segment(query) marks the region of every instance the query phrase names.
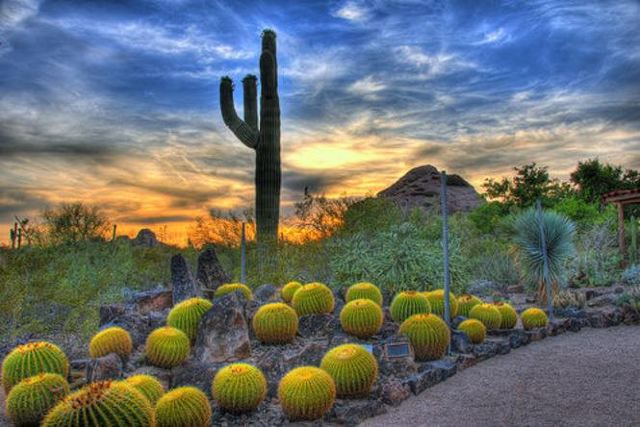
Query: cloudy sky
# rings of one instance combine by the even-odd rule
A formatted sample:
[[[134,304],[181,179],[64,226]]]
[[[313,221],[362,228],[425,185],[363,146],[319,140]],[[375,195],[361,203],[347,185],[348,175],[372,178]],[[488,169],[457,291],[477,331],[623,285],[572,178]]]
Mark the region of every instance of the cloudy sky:
[[[509,176],[512,166],[534,161],[549,166],[552,175],[565,178],[579,160],[594,157],[629,167],[640,168],[640,3],[636,0],[420,1],[416,0],[324,1],[113,0],[109,1],[0,0],[0,225],[4,242],[14,215],[33,216],[43,207],[77,199],[101,205],[124,230],[165,225],[180,235],[193,218],[214,209],[237,209],[252,206],[253,152],[240,143],[222,123],[218,103],[218,81],[225,74],[238,82],[246,73],[257,73],[261,29],[274,28],[278,33],[285,206],[300,198],[304,186],[329,195],[360,195],[380,191],[412,167],[429,163],[463,175],[478,185],[487,177]],[[235,103],[241,109],[242,92],[239,83]]]

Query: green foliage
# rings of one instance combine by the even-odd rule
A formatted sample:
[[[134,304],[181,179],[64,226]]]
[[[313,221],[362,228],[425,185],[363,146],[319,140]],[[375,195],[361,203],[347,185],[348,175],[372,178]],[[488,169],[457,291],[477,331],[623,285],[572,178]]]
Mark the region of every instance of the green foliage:
[[[622,276],[622,283],[626,285],[630,285],[632,286],[636,285],[640,285],[640,264],[635,264],[637,265],[632,265],[628,267],[623,271]]]
[[[6,399],[6,414],[15,426],[38,426],[44,417],[55,404],[69,393],[69,387],[65,378],[57,374],[43,373],[24,379],[12,388]]]
[[[315,282],[305,285],[297,291],[295,293],[292,300],[292,305],[296,312],[301,316],[312,314],[321,314],[334,312],[333,311],[335,304],[333,293],[325,284]]]
[[[411,344],[414,350],[416,360],[425,361],[436,360],[442,358],[445,354],[450,342],[450,331],[447,325],[440,317],[433,314],[416,314],[405,320],[400,326],[399,333],[407,337]]]
[[[458,314],[462,316],[468,317],[470,310],[477,305],[483,303],[481,299],[473,295],[468,294],[464,294],[459,296],[457,300],[459,309]]]
[[[590,159],[584,162],[579,162],[575,171],[571,173],[570,179],[578,188],[580,197],[589,202],[594,203],[599,203],[602,195],[608,192],[616,190],[637,188],[640,187],[640,174],[634,170],[629,170],[623,171],[621,166],[615,166],[608,163],[602,163],[597,159]]]
[[[217,372],[213,380],[212,387],[212,396],[219,406],[226,411],[238,414],[254,411],[264,399],[267,392],[267,381],[262,371],[254,366],[244,363],[235,363],[224,367]]]
[[[502,322],[502,317],[500,312],[494,305],[486,303],[482,303],[475,306],[470,310],[469,314],[469,318],[478,320],[482,322],[488,330],[493,330],[500,329]]]
[[[371,283],[367,282],[360,282],[354,284],[348,288],[345,299],[347,303],[348,302],[358,299],[368,299],[381,306],[383,305],[383,297],[381,292],[379,288]]]
[[[349,302],[342,309],[340,315],[340,321],[342,329],[349,334],[357,337],[366,339],[376,334],[382,327],[384,319],[384,315],[380,306],[371,300],[362,298],[364,299],[356,299]]]
[[[283,411],[290,421],[312,421],[321,418],[332,407],[336,397],[336,386],[332,377],[324,370],[316,367],[308,366],[304,366],[293,369],[289,372],[281,379],[278,389],[278,398],[282,407]]]
[[[624,305],[630,306],[636,310],[640,312],[640,286],[635,286],[626,289],[624,293],[617,298],[616,304],[620,306],[626,306]]]
[[[189,355],[190,351],[190,341],[187,335],[180,330],[169,326],[165,326],[154,330],[147,338],[145,346],[145,354],[149,363],[158,367],[170,369],[183,363]]]
[[[547,316],[545,312],[538,308],[533,307],[527,309],[521,313],[521,318],[522,324],[524,329],[527,330],[546,327],[548,320]]]
[[[510,205],[496,201],[491,201],[482,204],[471,211],[468,215],[470,220],[478,231],[484,234],[491,233],[495,231],[503,220],[511,211]]]
[[[611,218],[603,223],[584,226],[579,229],[576,240],[576,256],[571,258],[569,265],[570,269],[570,286],[606,286],[618,280],[621,257],[617,247],[616,222],[615,218]]]
[[[500,329],[511,329],[515,327],[518,319],[516,310],[510,304],[503,302],[495,302],[494,305],[500,313],[501,317]]]
[[[108,233],[110,226],[108,219],[100,209],[96,206],[89,206],[79,202],[73,203],[63,203],[59,206],[55,208],[45,210],[42,215],[46,236],[43,237],[49,242],[56,244],[62,244],[75,243],[81,241],[101,239]]]
[[[252,319],[252,326],[257,338],[264,344],[283,344],[292,342],[295,338],[298,328],[298,316],[295,310],[286,304],[282,303],[270,303],[260,307]]]
[[[571,196],[561,200],[552,207],[552,210],[567,217],[573,221],[582,225],[602,223],[610,217],[614,210],[613,206],[609,206],[607,210],[602,212],[598,204],[588,202],[577,196]]]
[[[284,285],[281,290],[281,295],[283,300],[288,303],[292,300],[294,293],[303,286],[300,282],[296,281],[291,281]]]
[[[351,204],[344,214],[344,222],[338,233],[342,235],[352,235],[356,233],[376,233],[381,230],[387,230],[392,226],[403,222],[403,215],[401,211],[395,203],[385,198],[368,197]]]
[[[58,374],[66,378],[69,371],[69,363],[67,357],[61,349],[52,343],[42,341],[28,343],[14,348],[4,359],[2,365],[2,382],[5,392],[9,392],[14,385],[27,378],[42,373],[51,373]]]
[[[486,336],[487,330],[484,324],[480,321],[476,319],[468,319],[461,322],[458,326],[458,330],[463,332],[469,337],[470,341],[474,344],[479,344],[483,342]]]
[[[115,425],[124,425],[132,427],[151,427],[155,425],[153,408],[147,398],[131,386],[122,381],[117,382],[103,381],[90,384],[78,391],[69,395],[57,404],[48,414],[42,423],[42,427],[57,427],[61,426],[74,427],[99,427]]]
[[[141,374],[137,375],[134,375],[125,379],[124,382],[125,382],[145,396],[154,407],[159,398],[163,396],[165,392],[164,387],[156,377],[150,375]]]
[[[363,397],[368,395],[378,375],[378,365],[375,357],[361,346],[357,344],[345,344],[336,347],[328,351],[321,361],[320,368],[326,371],[335,381],[337,396],[344,398]]]
[[[395,322],[401,323],[410,317],[416,314],[429,313],[431,309],[429,302],[423,293],[415,291],[404,291],[395,296],[390,306],[390,312],[391,316]]]
[[[186,386],[188,387],[179,387],[169,391],[159,399],[156,405],[156,417],[157,427],[209,427],[211,424],[212,412],[209,401],[204,393],[196,387]]]
[[[167,319],[167,325],[177,328],[184,332],[192,342],[195,340],[197,333],[198,325],[203,315],[212,307],[212,302],[206,299],[195,297],[183,301],[174,306],[169,313]]]
[[[218,287],[214,293],[214,298],[220,297],[233,292],[239,292],[243,295],[246,300],[253,300],[253,295],[251,289],[247,286],[243,284],[239,283],[233,283],[229,284],[224,284]]]
[[[423,294],[429,302],[430,308],[431,313],[439,316],[444,318],[444,289],[437,289],[433,291],[427,292]],[[450,317],[453,318],[458,315],[458,303],[456,297],[451,291],[449,294],[450,304]]]

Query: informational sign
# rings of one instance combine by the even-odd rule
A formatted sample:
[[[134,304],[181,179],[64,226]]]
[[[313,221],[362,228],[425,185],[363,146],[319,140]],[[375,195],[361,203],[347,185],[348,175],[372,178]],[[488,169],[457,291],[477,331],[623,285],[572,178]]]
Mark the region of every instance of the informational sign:
[[[408,342],[397,342],[393,343],[385,344],[385,351],[387,358],[401,358],[406,357],[411,355],[411,350]]]

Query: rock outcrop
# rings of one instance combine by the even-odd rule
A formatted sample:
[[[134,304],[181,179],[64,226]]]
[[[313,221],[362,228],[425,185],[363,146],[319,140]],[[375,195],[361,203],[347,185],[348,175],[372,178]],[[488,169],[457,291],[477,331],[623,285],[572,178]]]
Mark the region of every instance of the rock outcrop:
[[[174,305],[186,299],[202,295],[199,287],[194,279],[186,260],[181,254],[176,254],[171,259],[171,279]]]
[[[213,290],[217,289],[220,285],[231,282],[231,278],[224,270],[219,261],[214,248],[212,247],[208,247],[203,251],[201,252],[198,258],[196,281],[203,288]]]

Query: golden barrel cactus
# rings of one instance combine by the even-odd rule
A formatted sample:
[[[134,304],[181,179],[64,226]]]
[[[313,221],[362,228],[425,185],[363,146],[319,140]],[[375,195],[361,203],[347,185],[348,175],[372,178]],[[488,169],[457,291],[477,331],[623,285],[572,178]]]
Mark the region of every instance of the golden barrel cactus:
[[[430,313],[430,305],[428,300],[422,293],[415,291],[404,291],[395,296],[390,306],[390,310],[391,316],[395,322],[401,323],[410,317],[416,314]]]
[[[69,387],[66,379],[57,374],[47,373],[43,373],[24,379],[12,388],[6,399],[6,414],[15,426],[38,426],[47,413],[63,398],[69,393]]]
[[[199,323],[202,317],[212,306],[212,302],[204,298],[194,297],[183,301],[174,306],[169,313],[167,319],[167,325],[174,327],[183,331],[193,343],[196,337]]]
[[[430,312],[441,317],[444,317],[444,289],[437,289],[432,291],[423,293],[429,302],[430,306]],[[451,291],[449,294],[450,306],[450,318],[456,317],[458,313],[458,303],[456,297]]]
[[[2,364],[2,384],[6,393],[16,384],[26,378],[42,373],[53,373],[58,374],[66,378],[69,371],[69,363],[67,357],[61,349],[52,343],[42,341],[28,343],[14,348],[5,358]]]
[[[155,408],[157,427],[209,427],[211,424],[212,412],[210,404],[208,399],[202,391],[195,387],[187,386],[175,388],[166,393],[158,400]]]
[[[147,359],[152,365],[168,369],[179,365],[183,363],[189,355],[190,351],[190,341],[186,334],[180,330],[169,326],[165,326],[154,330],[147,338],[145,346],[145,353]]]
[[[522,324],[524,329],[527,330],[546,327],[548,323],[548,318],[545,312],[539,308],[531,307],[522,312],[521,315]]]
[[[278,389],[278,395],[280,403],[285,414],[291,421],[312,421],[321,418],[333,406],[336,396],[336,387],[333,378],[324,370],[316,367],[308,366],[296,368],[287,373],[280,381]]]
[[[482,322],[476,319],[468,319],[461,322],[458,326],[458,330],[465,333],[473,344],[478,344],[483,342],[486,337],[486,328]]]
[[[348,302],[358,299],[367,299],[372,301],[380,306],[384,305],[383,304],[383,297],[381,292],[379,288],[373,284],[368,282],[360,282],[354,284],[347,289],[345,301]]]
[[[329,287],[321,283],[314,282],[314,283],[307,284],[295,292],[292,301],[292,305],[299,316],[314,314],[323,314],[332,313],[335,305],[335,301],[333,293]]]
[[[129,357],[133,349],[133,344],[130,334],[124,329],[120,327],[110,327],[100,331],[91,338],[89,346],[89,353],[92,358],[97,358],[105,356],[111,353],[115,353],[125,359]]]
[[[321,361],[320,368],[325,370],[335,381],[337,397],[362,397],[368,395],[378,375],[378,365],[375,357],[360,345],[356,344],[345,344],[336,347],[327,352]]]
[[[342,309],[340,315],[340,322],[344,331],[351,335],[365,339],[375,335],[381,328],[383,324],[384,316],[383,312],[380,306],[370,299],[358,299],[348,302]]]
[[[497,308],[501,315],[501,322],[500,329],[512,329],[516,326],[518,317],[517,318],[517,313],[513,307],[509,304],[504,302],[497,302],[493,304]]]
[[[472,308],[479,304],[481,304],[484,302],[479,298],[470,294],[463,294],[457,298],[458,308],[458,315],[466,317],[469,317],[469,313]]]
[[[281,290],[281,296],[283,300],[284,301],[288,303],[292,300],[294,293],[303,286],[300,282],[296,281],[291,281],[284,285]]]
[[[502,321],[502,317],[499,310],[492,304],[485,303],[479,304],[472,308],[469,314],[469,318],[476,319],[482,322],[488,330],[495,330],[500,329]]]
[[[442,318],[431,313],[414,315],[405,320],[400,327],[399,333],[407,337],[414,350],[416,360],[423,361],[437,360],[441,358],[445,355],[451,339],[449,328]]]
[[[233,283],[229,284],[224,284],[218,287],[214,293],[214,298],[220,297],[230,293],[238,291],[243,295],[246,300],[253,300],[253,295],[251,289],[247,286],[243,284],[239,283]]]
[[[254,411],[264,399],[267,392],[267,382],[265,377],[261,370],[254,366],[244,363],[235,363],[226,366],[218,371],[215,376],[212,383],[212,396],[221,408],[229,412],[238,414]]]
[[[164,387],[156,377],[144,374],[140,374],[138,375],[134,375],[125,379],[124,382],[136,389],[141,393],[149,400],[154,407],[158,399],[164,395],[165,391]]]
[[[263,343],[268,344],[285,344],[293,341],[297,333],[299,320],[296,311],[288,305],[284,303],[270,303],[260,307],[252,319],[252,326],[257,338]]]

